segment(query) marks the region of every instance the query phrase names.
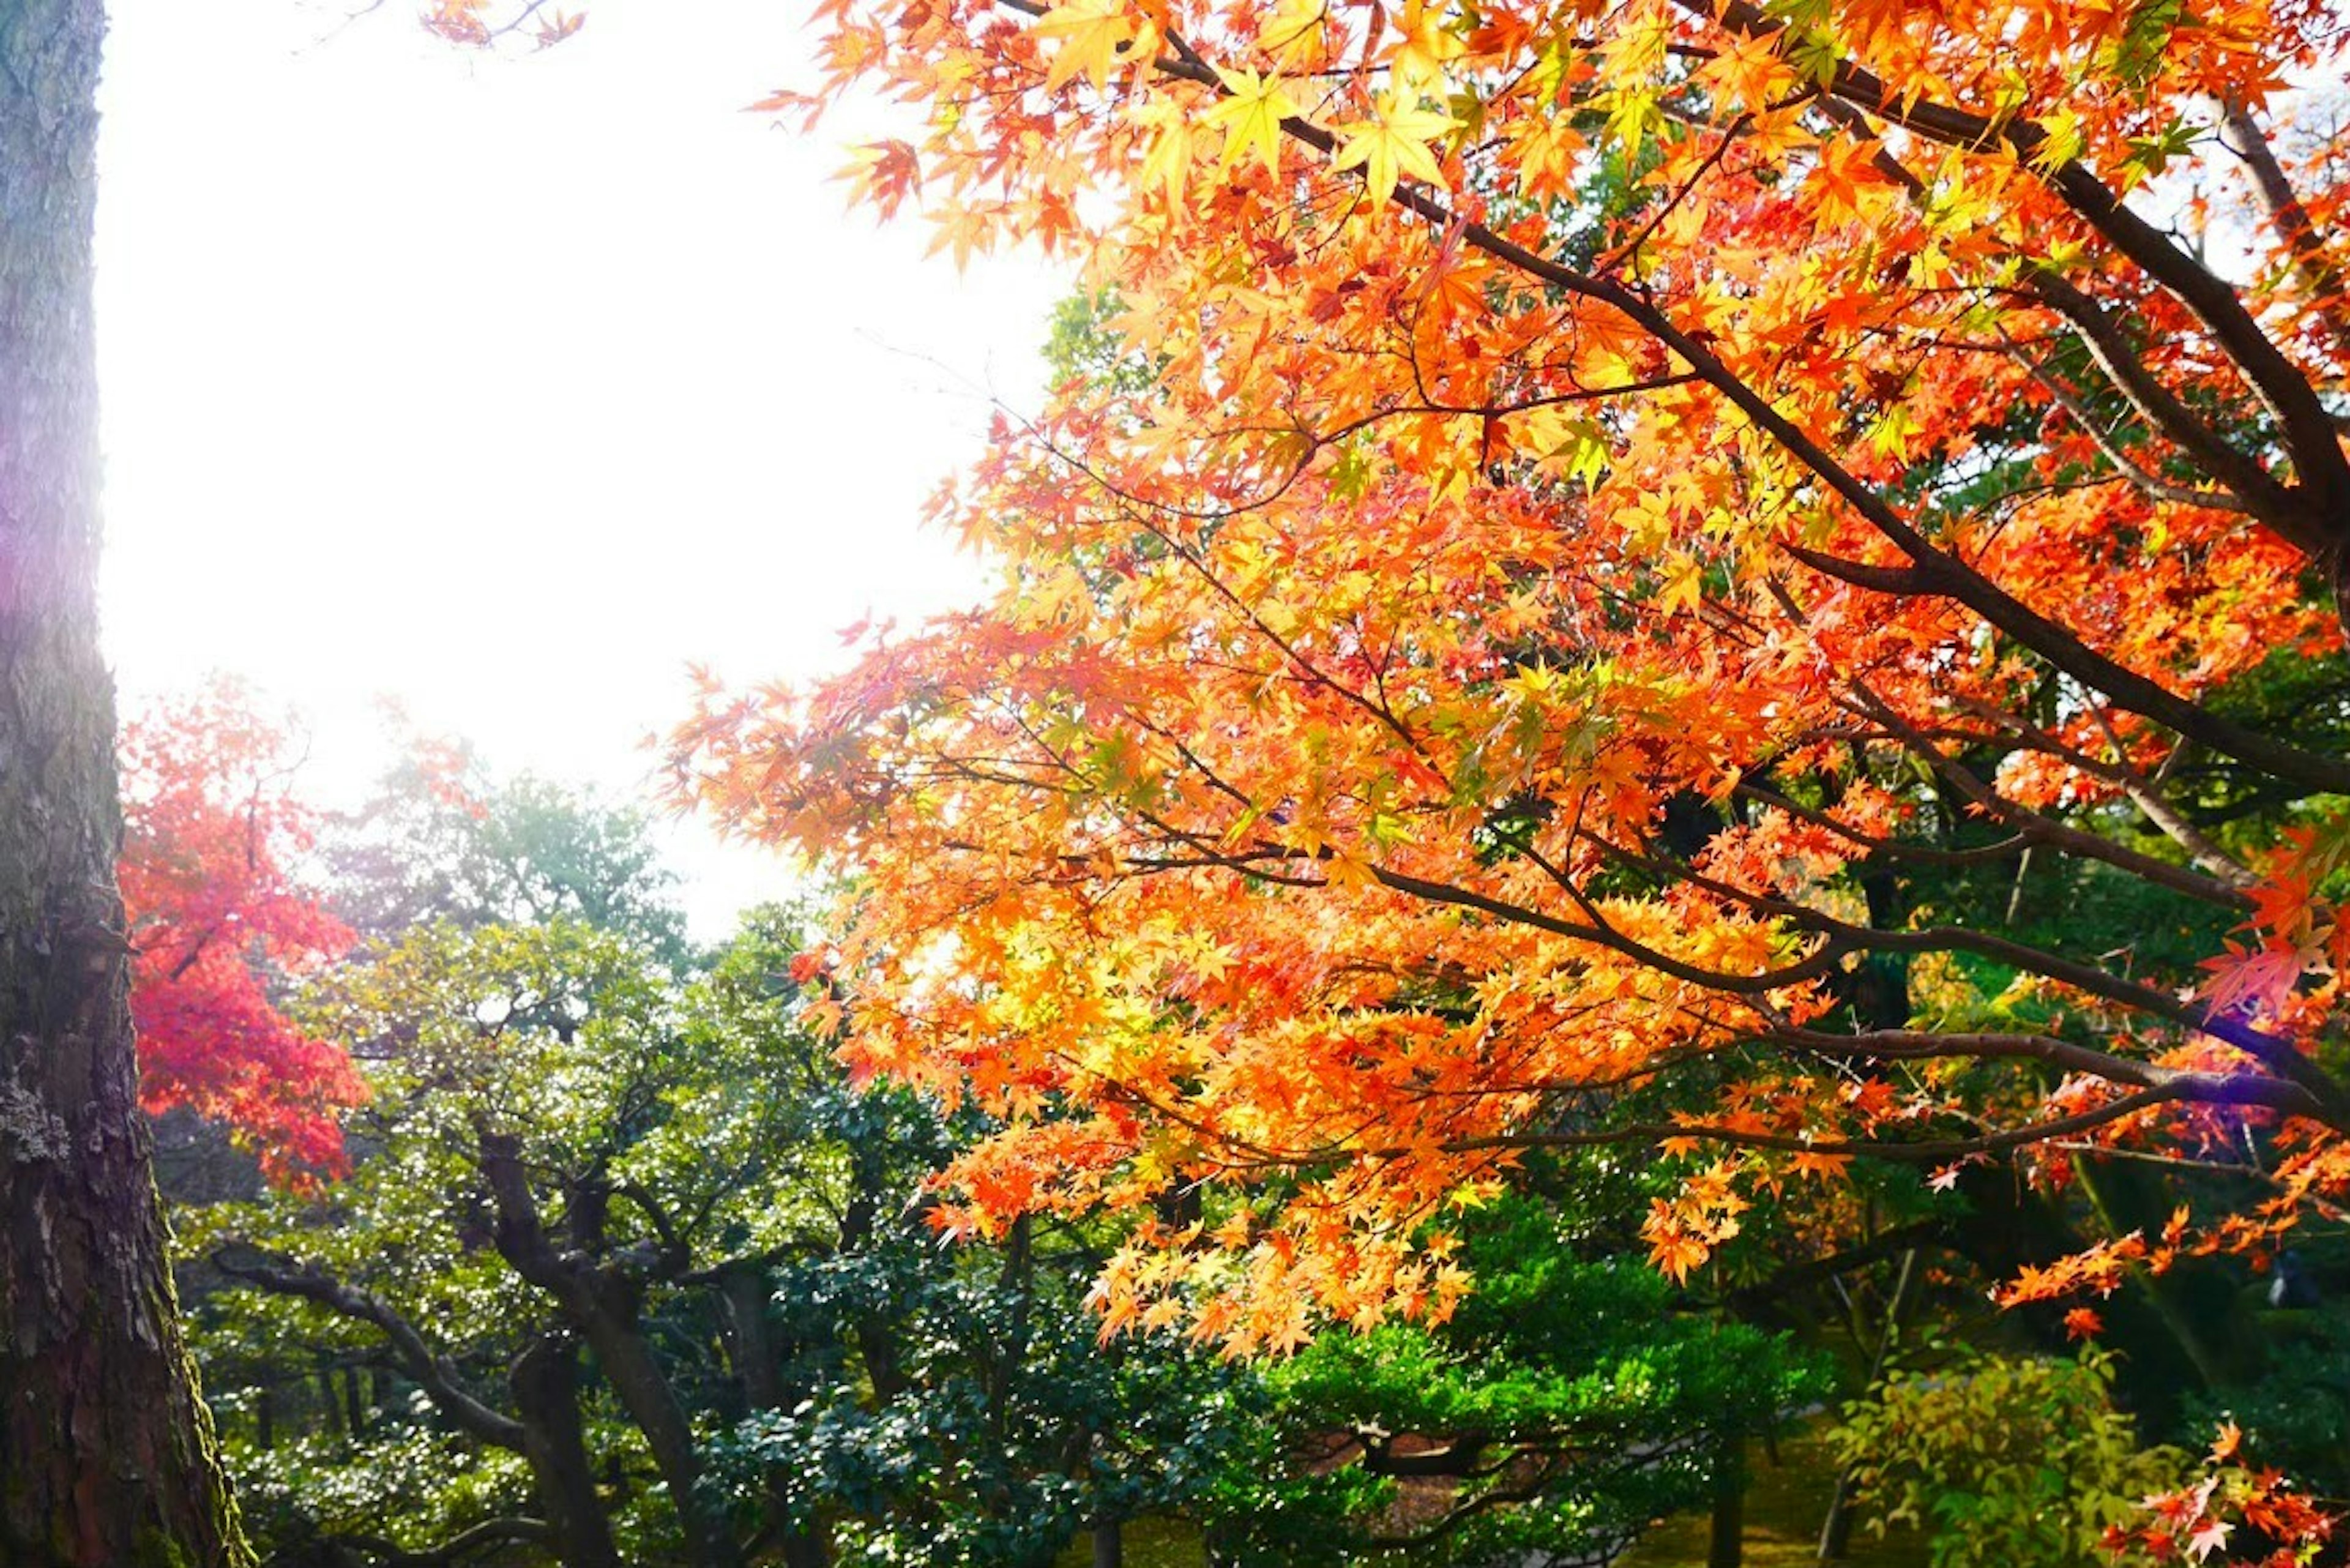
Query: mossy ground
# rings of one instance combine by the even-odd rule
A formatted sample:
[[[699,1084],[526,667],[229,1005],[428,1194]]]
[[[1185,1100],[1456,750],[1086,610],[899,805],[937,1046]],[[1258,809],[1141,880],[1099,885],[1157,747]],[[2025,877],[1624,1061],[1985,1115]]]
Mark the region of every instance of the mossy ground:
[[[1817,1536],[1836,1473],[1821,1438],[1808,1432],[1782,1440],[1776,1465],[1758,1446],[1751,1456],[1752,1480],[1745,1504],[1743,1568],[1814,1568]],[[1197,1530],[1179,1520],[1142,1520],[1128,1525],[1125,1537],[1126,1568],[1201,1568],[1204,1559]],[[1667,1518],[1620,1561],[1620,1568],[1701,1568],[1707,1555],[1709,1520],[1700,1513]],[[1864,1526],[1855,1530],[1847,1568],[1922,1568],[1928,1560],[1924,1542],[1914,1532],[1896,1531],[1880,1540]],[[1089,1544],[1082,1537],[1056,1563],[1055,1568],[1089,1568]]]
[[[1815,1568],[1818,1535],[1837,1473],[1821,1437],[1809,1430],[1779,1442],[1779,1463],[1774,1465],[1758,1444],[1750,1454],[1751,1481],[1745,1500],[1742,1568]],[[1702,1568],[1707,1557],[1709,1521],[1702,1513],[1678,1516],[1663,1521],[1619,1561],[1619,1568]],[[1841,1561],[1851,1568],[1922,1568],[1928,1560],[1924,1540],[1912,1531],[1896,1530],[1880,1539],[1866,1528],[1865,1518],[1852,1533],[1850,1555]]]
[[[1199,1531],[1186,1521],[1165,1519],[1143,1519],[1129,1522],[1124,1532],[1124,1568],[1202,1568],[1205,1559]],[[1055,1568],[1091,1568],[1090,1542],[1082,1537],[1055,1562]]]

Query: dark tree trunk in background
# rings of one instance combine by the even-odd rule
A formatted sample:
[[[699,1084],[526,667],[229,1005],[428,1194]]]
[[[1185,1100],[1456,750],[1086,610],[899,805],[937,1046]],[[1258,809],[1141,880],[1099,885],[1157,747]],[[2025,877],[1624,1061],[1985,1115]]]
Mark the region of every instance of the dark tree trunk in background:
[[[229,1564],[244,1561],[181,1337],[137,1094],[121,910],[113,873],[120,833],[110,680],[99,655],[95,598],[98,478],[90,285],[97,77],[103,16],[99,0],[0,0],[0,1564]]]
[[[761,1262],[740,1261],[720,1266],[712,1276],[724,1311],[730,1355],[748,1408],[754,1411],[787,1413],[808,1390],[787,1386],[782,1375],[783,1349],[775,1342],[767,1319],[774,1284],[768,1268]],[[810,1529],[795,1530],[785,1526],[792,1509],[790,1474],[783,1466],[769,1467],[769,1511],[780,1532],[778,1546],[785,1568],[828,1568],[832,1557],[826,1528],[819,1522]]]
[[[1904,1252],[1892,1295],[1886,1308],[1865,1386],[1874,1390],[1884,1376],[1910,1313],[1916,1305],[1925,1272],[1918,1250],[1913,1248]],[[1849,1465],[1839,1471],[1824,1521],[1816,1558],[1824,1564],[1840,1562],[1847,1556],[1856,1516],[1852,1498],[1856,1480]]]
[[[577,1352],[568,1338],[540,1337],[533,1340],[512,1367],[511,1386],[524,1429],[523,1448],[556,1538],[558,1557],[569,1568],[618,1568],[620,1559],[611,1535],[607,1511],[596,1488],[577,1400]]]
[[[1746,1477],[1742,1443],[1735,1435],[1725,1435],[1716,1456],[1707,1568],[1742,1568]]]
[[[644,1438],[671,1498],[693,1568],[736,1568],[742,1559],[726,1520],[700,1492],[701,1456],[685,1410],[644,1334],[639,1311],[642,1283],[616,1263],[598,1257],[603,1249],[602,1217],[609,1188],[576,1185],[567,1191],[567,1246],[558,1248],[546,1231],[526,1175],[519,1139],[483,1126],[476,1127],[480,1163],[495,1208],[494,1245],[519,1275],[551,1296],[593,1354],[598,1370]]]

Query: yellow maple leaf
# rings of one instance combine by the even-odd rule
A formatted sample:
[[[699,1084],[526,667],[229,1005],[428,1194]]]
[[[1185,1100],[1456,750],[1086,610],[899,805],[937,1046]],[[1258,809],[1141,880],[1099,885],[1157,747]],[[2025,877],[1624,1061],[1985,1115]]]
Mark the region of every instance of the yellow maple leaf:
[[[1407,0],[1397,24],[1400,36],[1389,57],[1391,78],[1399,93],[1412,93],[1433,88],[1441,81],[1444,62],[1461,54],[1465,47],[1459,36],[1444,26],[1445,16],[1440,6],[1430,7],[1422,0]]]
[[[1047,90],[1055,90],[1081,71],[1098,88],[1106,88],[1112,74],[1124,63],[1119,51],[1137,36],[1136,20],[1125,14],[1122,0],[1070,0],[1039,19],[1033,27],[1038,36],[1061,40],[1047,69]]]
[[[1269,172],[1276,172],[1284,121],[1299,116],[1299,107],[1286,94],[1277,75],[1260,76],[1246,69],[1219,69],[1218,74],[1228,94],[1201,117],[1202,124],[1222,127],[1227,136],[1219,167],[1229,168],[1243,152],[1254,150]]]
[[[1402,173],[1408,173],[1440,189],[1445,188],[1444,177],[1429,144],[1458,124],[1449,114],[1402,106],[1391,101],[1379,107],[1377,119],[1340,125],[1343,139],[1333,162],[1338,171],[1362,166],[1367,190],[1375,202],[1386,202]]]
[[[1170,202],[1180,202],[1196,156],[1196,130],[1191,109],[1170,98],[1159,98],[1133,110],[1132,121],[1142,131],[1146,151],[1140,179],[1142,187],[1162,187]]]
[[[1311,67],[1322,57],[1321,34],[1328,15],[1327,0],[1278,0],[1258,32],[1257,48],[1286,68]]]

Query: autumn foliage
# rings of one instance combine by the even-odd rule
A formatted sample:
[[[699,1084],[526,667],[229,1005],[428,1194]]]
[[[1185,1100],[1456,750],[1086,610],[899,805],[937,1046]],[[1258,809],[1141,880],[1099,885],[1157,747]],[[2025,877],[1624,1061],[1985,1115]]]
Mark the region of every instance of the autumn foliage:
[[[1944,1170],[2064,1144],[2147,1143],[2194,1159],[2253,1147],[2260,1206],[2199,1215],[2161,1246],[2261,1248],[2303,1213],[2350,1199],[2338,983],[2350,937],[2332,898],[2349,845],[2335,603],[2350,525],[2342,144],[2293,117],[2337,64],[2338,12],[2322,4],[1658,0],[827,0],[820,80],[765,106],[812,117],[852,91],[909,103],[906,136],[861,149],[850,177],[883,213],[920,207],[956,258],[1020,241],[1078,257],[1104,302],[1098,363],[940,498],[939,515],[1004,566],[991,603],[868,648],[850,673],[804,691],[708,691],[677,743],[683,785],[741,833],[803,846],[862,879],[841,953],[847,1048],[859,1066],[982,1100],[1011,1127],[963,1163],[946,1222],[985,1231],[1024,1207],[1109,1203],[1145,1220],[1102,1286],[1111,1323],[1177,1315],[1240,1347],[1295,1344],[1314,1314],[1443,1309],[1462,1287],[1441,1218],[1536,1147],[1624,1141],[1690,1158],[1692,1183],[1650,1216],[1650,1245],[1676,1274],[1700,1264],[1760,1194],[1832,1189],[1859,1156]],[[2027,886],[2144,908],[2125,948],[2007,920]],[[1176,1199],[1209,1183],[1232,1200],[1192,1224]]]
[[[151,1114],[182,1106],[230,1126],[276,1181],[300,1182],[347,1168],[338,1112],[365,1100],[367,1090],[342,1046],[309,1036],[281,1010],[281,987],[346,951],[353,938],[294,873],[293,859],[311,845],[319,817],[289,790],[296,755],[284,731],[259,714],[235,687],[218,683],[190,698],[159,706],[126,726],[120,745],[125,785],[125,839],[120,871],[132,947],[131,1007],[138,1034],[142,1104]]]
[[[500,6],[488,0],[427,0],[418,17],[428,31],[451,43],[468,47],[486,48],[512,36],[522,36],[544,49],[575,36],[586,21],[583,14],[548,8],[544,0],[511,6]]]
[[[2136,1550],[2160,1563],[2179,1560],[2256,1568],[2299,1568],[2316,1560],[2336,1535],[2338,1521],[2295,1490],[2280,1471],[2252,1463],[2241,1450],[2242,1433],[2233,1421],[2224,1423],[2209,1453],[2203,1472],[2192,1484],[2147,1499],[2147,1521],[2133,1528],[2116,1527],[2108,1532],[2106,1548],[2117,1555]]]

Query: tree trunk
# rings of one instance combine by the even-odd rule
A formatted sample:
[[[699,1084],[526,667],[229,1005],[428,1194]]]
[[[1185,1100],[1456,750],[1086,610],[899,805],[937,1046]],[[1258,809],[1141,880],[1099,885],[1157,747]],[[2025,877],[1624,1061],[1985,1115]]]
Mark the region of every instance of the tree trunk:
[[[1917,1300],[1923,1275],[1918,1249],[1911,1248],[1903,1254],[1893,1294],[1888,1302],[1871,1360],[1866,1387],[1873,1392],[1879,1386],[1901,1332]],[[1822,1564],[1840,1562],[1848,1555],[1854,1520],[1853,1499],[1856,1476],[1848,1465],[1838,1473],[1823,1525],[1816,1555]]]
[[[317,1399],[321,1413],[321,1424],[328,1436],[347,1439],[353,1435],[346,1422],[333,1367],[326,1352],[320,1352],[316,1355]]]
[[[879,1218],[889,1198],[886,1165],[879,1151],[859,1144],[851,1149],[853,1193],[843,1217],[837,1251],[842,1258],[859,1254],[873,1243]],[[891,1324],[877,1309],[857,1312],[851,1328],[877,1402],[885,1405],[910,1388]]]
[[[782,1376],[782,1354],[770,1331],[767,1314],[774,1283],[763,1264],[737,1262],[720,1267],[714,1280],[728,1326],[727,1341],[747,1407],[754,1411],[787,1412],[805,1390],[787,1389]],[[832,1560],[827,1526],[819,1520],[806,1528],[791,1527],[792,1500],[789,1471],[779,1464],[768,1469],[769,1511],[780,1537],[779,1548],[785,1568],[827,1568]]]
[[[99,529],[90,259],[96,83],[102,25],[100,0],[0,0],[0,1562],[50,1564],[228,1564],[246,1562],[182,1340],[137,1093],[137,1067],[128,1009],[124,921],[113,875],[120,836],[111,687],[98,648],[95,581]]]
[[[686,1414],[643,1334],[630,1291],[624,1283],[590,1276],[577,1281],[571,1306],[599,1369],[634,1425],[644,1435],[657,1468],[670,1490],[694,1568],[733,1568],[741,1559],[725,1522],[700,1494],[701,1459]]]
[[[556,1534],[558,1557],[569,1568],[616,1568],[620,1560],[609,1529],[608,1514],[595,1485],[577,1402],[577,1355],[568,1338],[535,1337],[512,1366],[510,1386],[524,1430],[523,1448],[541,1501]]]
[[[559,1251],[548,1238],[523,1166],[520,1142],[483,1124],[476,1127],[481,1166],[495,1208],[494,1245],[520,1276],[553,1297],[595,1356],[596,1366],[646,1441],[671,1496],[693,1568],[735,1568],[742,1558],[726,1521],[700,1493],[701,1456],[682,1407],[646,1340],[639,1319],[639,1284],[617,1268],[592,1261],[593,1247],[600,1239],[600,1195],[578,1188],[570,1191],[572,1241],[587,1244],[577,1251]]]
[[[1853,1502],[1854,1482],[1849,1469],[1839,1472],[1831,1494],[1816,1551],[1817,1561],[1824,1564],[1841,1563],[1848,1555],[1855,1518]]]
[[[1742,1558],[1744,1494],[1747,1481],[1742,1444],[1736,1437],[1725,1436],[1716,1459],[1706,1568],[1741,1568]]]

